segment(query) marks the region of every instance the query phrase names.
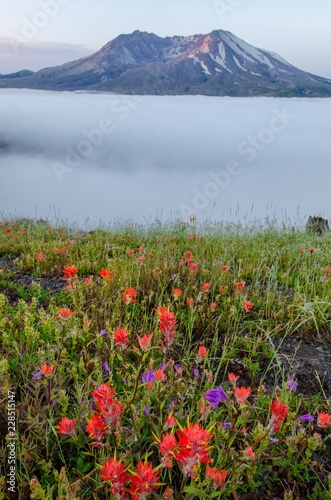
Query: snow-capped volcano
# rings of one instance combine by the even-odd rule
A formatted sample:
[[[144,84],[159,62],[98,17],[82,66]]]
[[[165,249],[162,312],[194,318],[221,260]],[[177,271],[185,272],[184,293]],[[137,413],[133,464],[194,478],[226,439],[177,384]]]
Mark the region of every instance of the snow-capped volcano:
[[[0,76],[0,87],[20,87],[59,90],[96,90],[130,94],[142,94],[165,95],[188,94],[244,96],[264,95],[275,96],[331,96],[331,81],[297,69],[275,53],[254,47],[227,31],[216,30],[206,35],[178,36],[162,38],[150,33],[137,31],[129,35],[120,35],[90,56],[57,67],[44,69],[32,75]]]

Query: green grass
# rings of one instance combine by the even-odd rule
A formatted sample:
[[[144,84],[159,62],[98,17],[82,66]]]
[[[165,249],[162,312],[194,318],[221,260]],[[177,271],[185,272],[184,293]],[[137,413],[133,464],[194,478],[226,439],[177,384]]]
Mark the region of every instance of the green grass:
[[[11,498],[5,486],[8,469],[8,440],[7,411],[8,391],[15,391],[16,417],[16,498],[57,499],[125,498],[124,486],[117,497],[106,490],[114,483],[102,480],[101,467],[114,456],[126,466],[128,498],[146,498],[133,493],[133,472],[141,460],[151,464],[159,483],[148,498],[170,498],[166,493],[171,487],[174,499],[217,498],[240,498],[331,499],[330,427],[318,425],[317,415],[330,409],[329,393],[324,386],[309,396],[287,389],[287,373],[278,358],[277,350],[281,344],[299,334],[303,338],[330,339],[331,301],[331,235],[316,236],[295,228],[224,226],[197,226],[195,222],[163,224],[156,222],[148,227],[128,225],[85,232],[22,219],[0,222],[0,349],[1,404],[0,498]],[[93,416],[103,415],[91,393],[105,383],[116,389],[115,404],[123,405],[118,420],[104,432],[100,442],[85,429]],[[188,422],[196,423],[211,434],[208,451],[204,448],[195,466],[187,472],[180,457],[180,429],[187,433]],[[162,349],[165,338],[158,312],[159,307],[165,307],[176,319],[173,342]],[[177,447],[170,453],[174,467],[163,467],[158,442],[170,431],[176,436]],[[270,406],[276,397],[287,406],[288,412],[278,429],[272,428]],[[221,385],[229,398],[213,410],[204,396],[205,392]],[[224,486],[215,487],[202,457],[212,458],[210,466],[220,471],[228,471]],[[76,421],[74,436],[59,434],[57,428],[63,416]],[[150,387],[140,378],[150,370],[154,373],[162,364],[163,376]],[[115,332],[119,328],[129,330],[128,345],[123,351],[116,342]],[[236,386],[250,386],[252,391],[246,402],[239,404],[235,396]],[[154,333],[149,349],[142,352],[137,337]],[[75,266],[78,271],[74,279],[63,280],[65,266]],[[59,308],[67,308],[76,313],[67,320],[61,319]],[[133,288],[137,293],[133,301],[123,299],[126,288]],[[44,365],[51,366],[51,373],[32,378]],[[298,421],[298,416],[311,412],[315,422]],[[113,274],[109,283],[98,274],[106,268]],[[164,427],[169,415],[176,418],[173,430]],[[240,376],[236,384],[228,380],[228,371]],[[197,354],[200,345],[208,349],[205,359]],[[271,369],[274,373],[273,384],[267,381]],[[173,289],[180,289],[183,293],[176,297]],[[251,445],[252,456],[245,455]],[[107,361],[109,372],[102,366]]]

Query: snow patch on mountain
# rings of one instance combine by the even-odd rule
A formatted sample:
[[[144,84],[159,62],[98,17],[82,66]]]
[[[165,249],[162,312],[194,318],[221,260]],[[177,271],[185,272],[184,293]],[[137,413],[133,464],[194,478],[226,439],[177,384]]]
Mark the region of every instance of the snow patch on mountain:
[[[217,64],[219,65],[229,72],[232,73],[232,71],[227,67],[226,60],[226,52],[225,47],[223,42],[222,42],[218,44],[218,50],[219,50],[217,55],[209,54],[211,59]]]
[[[270,69],[274,69],[275,67],[267,57],[259,50],[233,35],[228,32],[225,32],[224,37],[229,46],[239,55],[250,62],[254,63],[257,61],[268,66]]]
[[[286,61],[281,56],[274,52],[266,51],[268,50],[264,50],[262,51],[270,55],[275,59],[283,64],[287,65],[288,66],[293,66]]]
[[[199,60],[200,64],[202,68],[203,72],[209,76],[211,76],[211,74],[207,67],[203,61]]]
[[[224,33],[223,36],[224,39],[228,46],[235,52],[242,57],[243,57],[250,62],[253,63],[255,62],[253,58],[249,57],[241,48],[241,47],[229,37],[228,33]]]
[[[246,71],[248,70],[243,67],[235,56],[233,56],[233,58],[237,66],[243,71],[248,72]]]

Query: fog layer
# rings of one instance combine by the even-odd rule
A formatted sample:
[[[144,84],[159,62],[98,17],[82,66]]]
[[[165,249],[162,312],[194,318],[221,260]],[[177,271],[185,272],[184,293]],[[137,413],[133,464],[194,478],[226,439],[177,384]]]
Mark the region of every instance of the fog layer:
[[[331,203],[329,191],[331,148],[331,99],[218,98],[214,97],[158,97],[118,96],[106,94],[61,93],[25,90],[0,90],[0,210],[7,214],[34,215],[45,217],[57,216],[81,223],[88,219],[94,222],[130,218],[178,216],[186,220],[191,217],[219,219],[242,218],[248,213],[250,218],[264,217],[272,211],[294,217],[299,206],[301,215],[322,214],[331,219]]]

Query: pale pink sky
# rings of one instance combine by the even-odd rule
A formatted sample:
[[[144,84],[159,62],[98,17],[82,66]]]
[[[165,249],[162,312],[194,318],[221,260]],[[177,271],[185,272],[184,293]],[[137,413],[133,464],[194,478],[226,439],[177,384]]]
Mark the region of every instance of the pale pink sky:
[[[12,1],[0,0],[0,74],[15,71],[25,68],[35,70],[76,59],[98,49],[110,40],[122,33],[129,33],[137,29],[156,33],[161,36],[184,35],[199,33],[207,33],[215,29],[223,29],[228,30],[252,45],[279,53],[284,59],[301,69],[323,76],[331,78],[331,59],[330,55],[331,39],[330,23],[331,19],[331,0],[290,0],[267,1],[263,0],[102,0],[19,0]]]

